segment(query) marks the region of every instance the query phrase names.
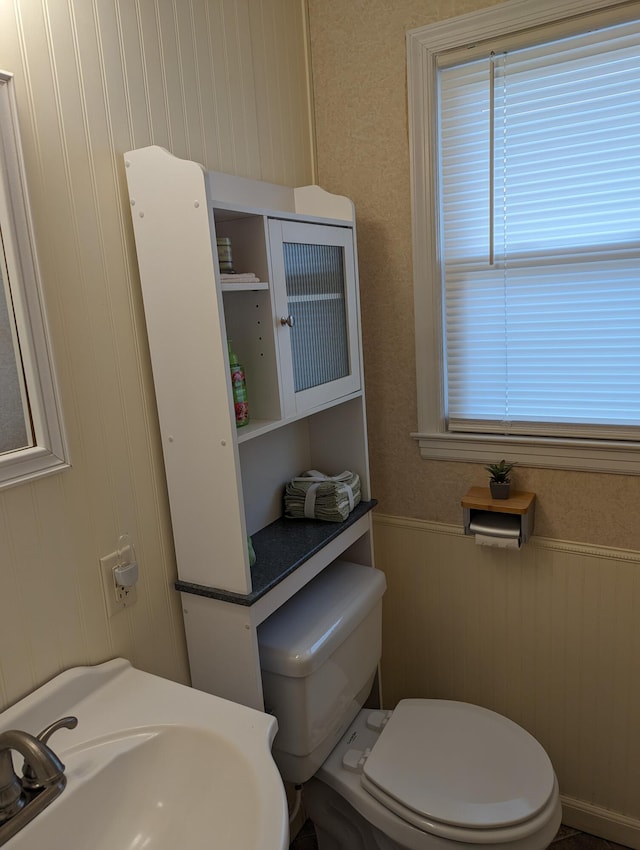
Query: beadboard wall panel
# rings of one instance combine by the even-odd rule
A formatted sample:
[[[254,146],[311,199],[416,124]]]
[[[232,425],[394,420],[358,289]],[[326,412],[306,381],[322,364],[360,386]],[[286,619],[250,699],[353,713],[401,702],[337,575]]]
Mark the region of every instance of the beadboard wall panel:
[[[518,552],[478,546],[456,526],[378,515],[374,522],[376,566],[386,572],[388,587],[384,600],[382,683],[385,707],[391,708],[404,697],[445,698],[480,704],[504,714],[532,733],[544,745],[556,769],[565,808],[564,822],[592,830],[627,846],[640,847],[640,723],[640,635],[636,626],[640,600],[640,554],[636,551],[597,547],[535,537]]]
[[[278,181],[290,185],[302,185],[298,177],[310,173],[310,168],[315,159],[313,146],[315,139],[307,32],[306,3],[301,4],[302,18],[291,15],[291,6],[285,4],[262,3],[256,3],[256,12],[252,16],[252,50],[256,64],[261,66],[270,65],[273,70],[270,77],[258,76],[256,82],[256,103],[263,172],[279,172],[287,177]],[[287,51],[273,50],[273,45],[282,40],[293,47]],[[298,37],[302,27],[306,38]],[[296,111],[292,110],[288,104],[296,104]]]
[[[290,185],[313,183],[313,151],[310,135],[305,13],[300,0],[0,0],[0,67],[14,73],[36,240],[72,462],[70,471],[0,491],[0,709],[65,668],[123,655],[142,668],[182,682],[189,679],[179,599],[173,588],[175,564],[153,388],[127,196],[122,153],[131,148],[156,143],[209,168]],[[98,559],[116,549],[119,535],[127,532],[134,540],[141,569],[137,604],[108,620],[105,613]]]

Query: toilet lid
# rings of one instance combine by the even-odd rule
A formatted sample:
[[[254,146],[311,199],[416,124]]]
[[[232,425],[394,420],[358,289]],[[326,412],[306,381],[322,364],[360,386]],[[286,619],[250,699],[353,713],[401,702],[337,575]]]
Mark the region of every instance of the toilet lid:
[[[526,731],[505,717],[478,706],[451,700],[402,700],[395,709],[363,766],[361,780],[363,787],[381,802],[406,820],[424,829],[424,819],[470,828],[488,828],[512,825],[530,819],[548,803],[554,787],[554,772],[549,758],[539,743]]]

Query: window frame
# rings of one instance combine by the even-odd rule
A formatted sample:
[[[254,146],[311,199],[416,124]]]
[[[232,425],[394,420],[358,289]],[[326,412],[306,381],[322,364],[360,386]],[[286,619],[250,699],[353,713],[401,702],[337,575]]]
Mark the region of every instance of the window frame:
[[[0,70],[0,219],[12,302],[8,309],[13,308],[31,419],[30,428],[33,434],[33,445],[0,454],[0,489],[21,483],[68,468],[70,464],[59,393],[53,366],[52,352],[46,320],[43,295],[35,248],[34,232],[28,198],[25,169],[21,148],[13,74]]]
[[[410,435],[418,441],[422,458],[485,463],[504,455],[522,465],[563,469],[631,474],[640,473],[640,441],[488,434],[453,433],[447,430],[446,420],[443,353],[443,309],[440,267],[439,199],[437,141],[437,75],[439,59],[446,53],[464,50],[469,59],[486,50],[493,40],[509,38],[511,44],[527,44],[534,40],[531,34],[536,28],[547,28],[549,39],[640,17],[640,2],[622,3],[618,0],[539,0],[534,5],[528,0],[509,0],[497,5],[407,32],[407,57],[413,236],[413,253],[418,421],[418,431]]]

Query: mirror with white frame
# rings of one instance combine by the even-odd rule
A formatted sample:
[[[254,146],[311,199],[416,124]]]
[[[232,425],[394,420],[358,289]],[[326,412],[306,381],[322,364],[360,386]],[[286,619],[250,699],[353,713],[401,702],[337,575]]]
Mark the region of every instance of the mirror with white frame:
[[[36,256],[20,141],[13,76],[0,70],[0,488],[12,485],[68,467],[69,463],[58,392],[54,372]]]

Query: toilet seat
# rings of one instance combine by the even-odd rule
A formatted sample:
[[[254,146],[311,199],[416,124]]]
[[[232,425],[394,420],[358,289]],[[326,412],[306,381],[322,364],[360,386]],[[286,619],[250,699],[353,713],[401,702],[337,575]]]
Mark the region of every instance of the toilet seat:
[[[528,733],[507,718],[479,706],[454,701],[413,699],[401,701],[392,713],[362,766],[361,783],[364,789],[396,814],[419,828],[434,822],[470,829],[489,829],[506,827],[529,821],[545,807],[553,793],[555,777],[550,760],[540,744]]]
[[[437,848],[461,848],[476,844],[500,846],[508,850],[535,850],[550,844],[560,824],[561,810],[558,786],[551,764],[543,749],[527,732],[501,716],[475,706],[436,700],[407,700],[398,704],[382,731],[373,729],[367,721],[372,712],[363,709],[315,776],[334,790],[370,823],[404,847],[422,850]],[[450,802],[437,799],[438,779],[433,772],[438,759],[447,766],[447,747],[439,747],[436,720],[443,722],[452,737],[458,732],[464,740],[476,730],[496,724],[490,738],[498,754],[465,789],[465,769],[461,760],[450,757],[449,793],[455,787],[454,776],[461,777],[455,816]],[[492,799],[483,800],[493,812],[491,817],[482,816],[479,809],[482,790],[496,787],[491,780],[510,758],[506,749],[525,761],[512,774],[519,782],[511,788],[516,803],[513,808],[492,806]],[[527,790],[526,776],[530,767],[540,780],[540,791]],[[412,761],[422,766],[419,773],[405,772],[402,779],[398,767],[406,758],[403,771]],[[430,805],[418,804],[415,785],[432,790],[423,797]],[[398,799],[382,788],[388,783],[396,795],[406,794],[406,799]],[[433,744],[431,761],[425,751],[430,740]],[[498,823],[496,815],[500,810],[506,821]],[[448,721],[452,709],[458,716],[457,720]],[[433,723],[429,734],[424,727],[427,722]],[[420,756],[412,760],[411,754],[415,749]],[[432,814],[420,814],[420,809],[428,809]],[[475,797],[468,795],[469,788],[475,789]],[[528,742],[520,747],[519,740]]]

